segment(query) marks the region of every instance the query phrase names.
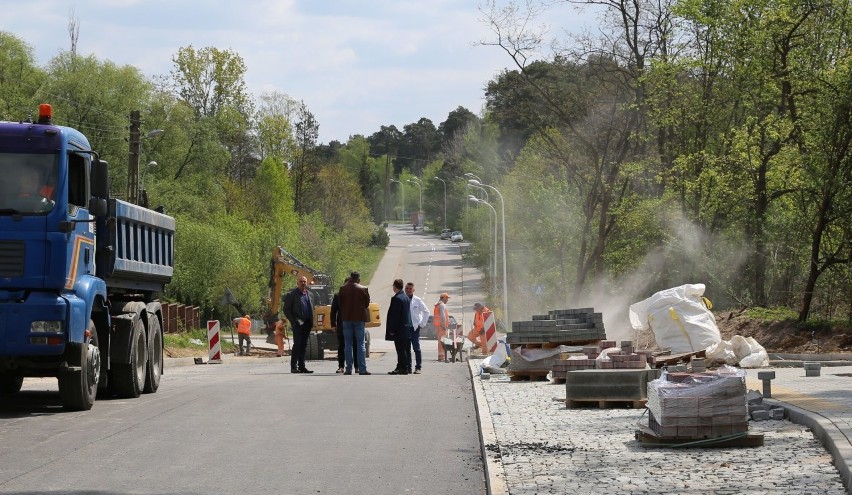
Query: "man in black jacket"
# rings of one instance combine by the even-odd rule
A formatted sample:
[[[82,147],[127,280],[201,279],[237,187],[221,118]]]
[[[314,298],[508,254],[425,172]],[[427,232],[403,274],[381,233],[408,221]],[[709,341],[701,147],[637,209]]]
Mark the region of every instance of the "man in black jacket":
[[[306,369],[305,358],[308,338],[313,325],[314,312],[312,303],[307,288],[307,278],[303,276],[298,279],[297,287],[286,294],[284,302],[284,313],[290,323],[293,334],[293,346],[291,356],[291,373],[313,373],[313,371]]]
[[[413,330],[411,321],[410,300],[403,291],[403,279],[396,279],[393,283],[394,295],[391,299],[386,321],[386,334],[385,339],[394,341],[398,359],[397,368],[387,374],[393,375],[408,375],[411,368],[411,341]]]

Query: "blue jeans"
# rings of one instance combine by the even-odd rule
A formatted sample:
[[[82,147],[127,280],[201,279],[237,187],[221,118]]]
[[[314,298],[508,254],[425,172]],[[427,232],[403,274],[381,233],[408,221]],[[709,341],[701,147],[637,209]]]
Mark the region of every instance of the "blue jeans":
[[[420,344],[420,328],[416,328],[412,335],[411,344],[415,358],[415,369],[421,369],[422,361],[422,356]]]
[[[362,373],[367,371],[365,356],[365,322],[361,321],[343,321],[343,326],[345,346],[345,355],[346,367],[345,371],[351,372],[353,367],[353,343],[357,356],[358,370]]]

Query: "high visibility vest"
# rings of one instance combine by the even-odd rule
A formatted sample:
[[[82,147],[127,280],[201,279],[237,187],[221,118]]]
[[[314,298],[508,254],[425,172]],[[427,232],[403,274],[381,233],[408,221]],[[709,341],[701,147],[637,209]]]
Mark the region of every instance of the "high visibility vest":
[[[237,324],[237,329],[238,333],[245,334],[251,334],[251,320],[246,318],[240,318]]]
[[[483,306],[482,312],[474,312],[474,329],[481,332],[484,328],[484,319],[485,321],[484,313],[490,311],[488,308]]]
[[[433,312],[433,325],[438,328],[444,327],[449,329],[449,317],[445,306],[442,301],[435,304]]]

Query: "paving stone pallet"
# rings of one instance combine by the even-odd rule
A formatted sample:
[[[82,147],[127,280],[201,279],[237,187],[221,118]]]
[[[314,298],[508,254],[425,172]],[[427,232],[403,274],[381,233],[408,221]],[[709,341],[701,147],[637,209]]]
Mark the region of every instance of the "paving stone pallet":
[[[606,333],[604,327],[602,314],[594,312],[593,308],[580,308],[574,309],[551,310],[545,315],[533,315],[530,321],[512,321],[512,330],[507,334],[506,341],[510,344],[521,345],[544,344],[571,344],[586,343],[606,339]]]

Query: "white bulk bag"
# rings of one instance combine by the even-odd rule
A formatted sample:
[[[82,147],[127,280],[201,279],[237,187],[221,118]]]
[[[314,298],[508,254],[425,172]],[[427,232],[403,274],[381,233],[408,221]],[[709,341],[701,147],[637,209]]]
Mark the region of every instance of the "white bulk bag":
[[[657,292],[646,300],[630,305],[629,316],[632,327],[637,330],[652,329],[657,345],[662,349],[670,348],[673,353],[696,352],[721,341],[721,336],[712,313],[705,304],[702,298],[705,288],[705,284],[688,284]]]

